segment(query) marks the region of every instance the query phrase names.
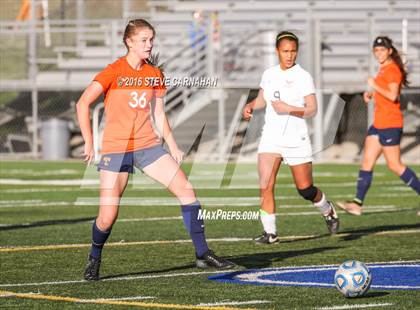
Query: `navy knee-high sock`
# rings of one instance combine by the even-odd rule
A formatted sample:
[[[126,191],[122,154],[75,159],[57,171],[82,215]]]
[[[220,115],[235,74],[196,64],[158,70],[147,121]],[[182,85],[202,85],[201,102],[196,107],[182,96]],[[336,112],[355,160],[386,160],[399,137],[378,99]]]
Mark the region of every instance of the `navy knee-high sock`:
[[[406,168],[402,174],[401,173],[400,177],[403,181],[420,195],[420,182],[416,175],[414,171],[407,167]]]
[[[356,198],[353,200],[357,203],[361,205],[363,204],[363,201],[370,186],[372,181],[373,171],[369,171],[361,170],[360,169],[357,184],[357,191]]]
[[[189,233],[195,248],[196,253],[197,257],[199,257],[206,253],[209,249],[205,238],[204,229],[204,223],[203,219],[199,219],[199,210],[202,208],[198,200],[196,202],[189,204],[181,206],[183,219],[185,227]]]
[[[91,253],[90,251],[91,256],[95,257],[96,258],[100,258],[101,256],[102,251],[103,247],[111,232],[111,228],[107,231],[101,231],[96,225],[96,219],[93,223],[92,228],[92,238]]]

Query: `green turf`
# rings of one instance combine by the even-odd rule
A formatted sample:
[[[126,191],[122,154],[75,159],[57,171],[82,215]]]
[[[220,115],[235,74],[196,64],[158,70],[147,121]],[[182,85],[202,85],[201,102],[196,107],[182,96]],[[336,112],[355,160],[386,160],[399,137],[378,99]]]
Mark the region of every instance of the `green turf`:
[[[356,299],[345,299],[333,288],[279,287],[227,284],[207,280],[208,274],[168,276],[165,275],[197,272],[193,265],[194,258],[192,246],[190,242],[133,245],[128,242],[163,240],[187,240],[189,235],[184,231],[179,206],[161,206],[156,203],[135,205],[136,200],[154,199],[171,196],[157,185],[147,180],[141,173],[137,173],[131,180],[124,197],[130,204],[123,205],[109,241],[123,245],[105,247],[101,275],[114,280],[94,283],[40,284],[25,286],[0,286],[0,290],[87,299],[150,296],[155,298],[142,301],[147,303],[192,305],[231,301],[268,300],[268,304],[232,306],[238,308],[281,309],[309,309],[330,306],[391,303],[393,309],[414,309],[419,306],[420,291],[371,291],[367,297]],[[374,182],[366,200],[366,214],[359,218],[341,213],[341,235],[329,237],[323,220],[297,193],[287,168],[282,166],[276,188],[277,202],[285,208],[279,208],[277,224],[280,237],[297,236],[273,246],[258,246],[249,241],[227,242],[221,240],[209,242],[212,249],[238,263],[240,269],[253,268],[339,264],[350,257],[366,262],[382,262],[419,259],[420,237],[420,217],[415,215],[420,209],[418,197],[383,166],[378,166],[375,172]],[[88,244],[90,240],[91,220],[96,216],[97,206],[93,203],[84,203],[98,198],[98,186],[52,185],[35,183],[16,185],[0,184],[0,242],[2,247],[37,246],[64,244]],[[0,252],[1,271],[0,284],[30,283],[81,280],[88,249],[88,245],[74,248],[37,250],[14,252]],[[191,181],[197,188],[197,193],[207,210],[258,211],[258,192],[255,165],[249,164],[229,168],[233,179],[223,178],[225,166],[220,164],[192,166]],[[26,181],[97,179],[94,167],[85,172],[85,166],[76,162],[2,162],[0,168],[1,180],[14,179]],[[314,169],[315,183],[334,199],[350,197],[353,193],[358,167],[354,165],[316,165]],[[259,220],[211,220],[206,222],[206,234],[208,238],[223,238],[228,237],[251,238],[262,232]],[[104,305],[7,297],[1,297],[0,307],[48,309],[64,308],[103,309],[128,308],[128,306]],[[147,222],[144,218],[165,218]],[[213,204],[217,197],[222,204],[218,206]],[[397,233],[414,229],[416,233]],[[412,166],[416,171],[420,172],[420,166]],[[239,201],[251,203],[238,206]],[[310,212],[303,215],[295,213]]]

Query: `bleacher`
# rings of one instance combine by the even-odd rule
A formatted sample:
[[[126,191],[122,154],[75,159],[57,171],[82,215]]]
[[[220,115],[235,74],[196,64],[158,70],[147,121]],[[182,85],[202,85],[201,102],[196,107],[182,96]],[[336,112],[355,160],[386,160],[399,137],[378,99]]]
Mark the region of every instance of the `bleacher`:
[[[230,58],[234,50],[235,66],[223,74],[226,85],[234,85],[240,87],[254,87],[265,67],[264,54],[275,52],[263,35],[269,31],[277,32],[283,29],[295,30],[302,39],[302,51],[299,61],[313,73],[315,64],[313,58],[313,19],[320,22],[320,39],[323,47],[321,61],[322,70],[321,81],[323,87],[341,91],[361,91],[364,87],[364,77],[369,70],[370,47],[372,37],[382,34],[389,35],[401,50],[402,20],[407,19],[407,36],[408,40],[407,59],[413,77],[412,86],[420,86],[419,74],[420,70],[420,9],[418,1],[347,1],[333,1],[329,0],[313,1],[226,1],[222,2],[204,1],[150,1],[151,12],[131,13],[127,12],[127,16],[148,18],[156,26],[158,34],[156,48],[160,53],[163,60],[171,58],[180,48],[185,49],[189,44],[189,30],[194,10],[201,9],[211,12],[218,12],[224,51],[220,56],[222,61]],[[49,63],[55,66],[54,71],[40,69],[37,83],[40,89],[73,87],[82,89],[94,74],[115,58],[124,54],[125,49],[120,39],[125,20],[108,21],[92,20],[83,22],[83,33],[79,35],[76,44],[71,46],[56,46],[52,48],[56,57],[41,58],[37,60],[40,65]],[[51,22],[52,31],[60,31],[60,24],[67,32],[80,26],[78,21],[69,21],[65,24]],[[1,90],[26,87],[25,83],[2,79]],[[183,59],[179,57],[171,61],[178,64],[188,60],[188,55]],[[3,33],[7,33],[10,25],[2,23]],[[247,64],[256,60],[254,67],[248,68]]]
[[[131,1],[125,0],[124,19],[114,20],[82,20],[50,21],[51,32],[55,34],[69,34],[76,37],[63,45],[54,42],[48,53],[48,57],[38,56],[36,60],[38,71],[35,82],[37,91],[83,90],[96,73],[118,57],[125,54],[125,48],[121,40],[123,29],[128,18],[142,17],[150,20],[157,30],[155,50],[159,52],[161,61],[165,63],[165,76],[219,76],[219,87],[227,92],[225,104],[232,105],[224,115],[226,124],[232,118],[237,102],[230,102],[235,89],[257,89],[262,71],[276,60],[273,41],[276,33],[282,30],[292,30],[301,38],[301,47],[298,62],[313,74],[317,87],[339,93],[357,93],[366,89],[366,77],[375,73],[375,63],[371,54],[371,42],[376,35],[389,35],[402,52],[403,40],[407,40],[405,54],[410,74],[411,88],[420,88],[420,1],[345,0],[341,1],[328,0],[262,1],[211,1],[207,0],[193,1],[167,0],[149,1],[149,11],[136,12],[131,9]],[[202,89],[172,89],[168,99],[169,115],[173,111],[172,120],[183,110],[188,109],[192,111],[184,121],[206,107],[217,110],[217,96],[200,95]],[[196,10],[202,10],[208,18],[203,26],[207,38],[211,38],[211,32],[215,30],[208,15],[217,12],[220,26],[220,46],[216,46],[212,40],[207,40],[199,57],[190,36],[192,16]],[[30,91],[34,85],[29,79],[13,80],[2,76],[0,91]],[[1,22],[1,35],[9,35],[16,32],[16,22]],[[18,29],[30,32],[30,23],[23,23]],[[403,21],[407,22],[406,34],[403,38]],[[209,136],[217,136],[217,125]],[[184,136],[180,140],[190,140]]]

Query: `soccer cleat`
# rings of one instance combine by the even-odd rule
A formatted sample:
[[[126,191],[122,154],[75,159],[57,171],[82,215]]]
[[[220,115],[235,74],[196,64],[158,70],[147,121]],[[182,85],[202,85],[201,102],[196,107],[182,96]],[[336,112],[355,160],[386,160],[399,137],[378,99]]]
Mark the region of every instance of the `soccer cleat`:
[[[259,244],[271,244],[279,242],[279,239],[277,235],[275,234],[266,233],[264,230],[263,234],[255,238],[254,241]]]
[[[209,250],[204,254],[196,259],[196,267],[199,268],[204,269],[212,267],[214,268],[221,269],[229,269],[235,267],[235,264],[232,262],[222,258],[215,255],[213,251]]]
[[[362,215],[362,209],[361,205],[353,201],[348,201],[350,202],[337,202],[337,206],[345,211],[350,214],[353,215],[359,216]]]
[[[99,280],[99,271],[101,262],[101,258],[96,258],[90,255],[89,254],[88,261],[88,262],[85,269],[84,275],[84,279],[90,281],[95,281]]]
[[[335,234],[338,232],[339,228],[339,219],[334,207],[334,204],[331,202],[327,202],[330,204],[331,210],[329,214],[325,216],[324,217],[325,221],[327,225],[328,231],[329,229],[330,234]]]

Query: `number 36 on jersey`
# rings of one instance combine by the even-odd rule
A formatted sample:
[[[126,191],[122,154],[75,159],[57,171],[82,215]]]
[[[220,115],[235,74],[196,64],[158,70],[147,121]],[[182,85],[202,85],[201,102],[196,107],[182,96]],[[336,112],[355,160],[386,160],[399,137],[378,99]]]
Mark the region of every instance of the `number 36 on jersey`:
[[[133,91],[131,92],[130,93],[130,99],[128,103],[130,107],[135,108],[139,108],[137,107],[144,109],[147,105],[148,101],[146,92],[142,92],[140,96],[138,91]]]

